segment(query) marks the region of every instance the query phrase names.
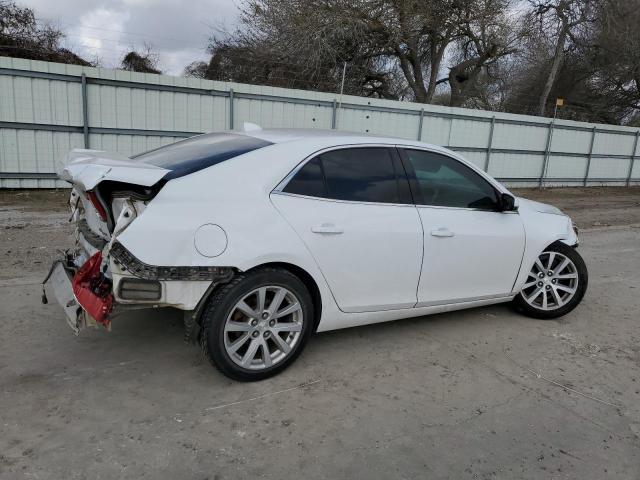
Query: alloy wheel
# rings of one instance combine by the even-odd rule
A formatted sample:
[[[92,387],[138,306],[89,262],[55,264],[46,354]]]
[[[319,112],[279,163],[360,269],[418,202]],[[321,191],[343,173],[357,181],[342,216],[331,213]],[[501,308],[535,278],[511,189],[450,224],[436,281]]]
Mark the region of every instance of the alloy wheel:
[[[263,286],[253,290],[238,301],[231,310],[224,325],[224,345],[227,353],[233,362],[243,368],[254,370],[266,369],[284,360],[297,344],[300,338],[304,320],[302,308],[299,300],[289,289],[279,286]]]
[[[576,265],[566,256],[558,252],[548,251],[542,253],[534,264],[521,291],[523,299],[530,305],[537,309],[547,311],[555,310],[567,304],[577,292],[579,279]]]

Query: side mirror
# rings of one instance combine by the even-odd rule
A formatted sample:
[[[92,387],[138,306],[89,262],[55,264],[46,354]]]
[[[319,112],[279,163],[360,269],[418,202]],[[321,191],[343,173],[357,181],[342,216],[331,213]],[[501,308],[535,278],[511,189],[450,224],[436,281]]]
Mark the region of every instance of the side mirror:
[[[500,196],[500,203],[499,207],[501,212],[513,211],[517,211],[517,208],[515,204],[515,197],[507,193],[502,193]]]

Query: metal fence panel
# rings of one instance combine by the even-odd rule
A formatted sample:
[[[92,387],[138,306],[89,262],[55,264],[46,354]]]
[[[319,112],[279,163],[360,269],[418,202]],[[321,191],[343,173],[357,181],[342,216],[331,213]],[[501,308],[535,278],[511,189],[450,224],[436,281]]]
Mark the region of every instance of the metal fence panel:
[[[594,157],[591,163],[589,175],[589,178],[595,179],[600,178],[619,179],[623,181],[626,180],[629,169],[630,159],[602,157]]]
[[[555,128],[550,149],[551,151],[556,152],[588,154],[589,150],[592,131],[564,130],[560,128]]]
[[[0,188],[44,188],[65,185],[54,177],[60,161],[72,147],[111,150],[130,156],[198,133],[238,128],[246,121],[269,127],[331,128],[420,140],[449,147],[509,185],[530,186],[561,185],[640,184],[640,150],[638,129],[484,111],[347,96],[340,99],[335,94],[167,76],[0,57]]]
[[[487,141],[491,127],[491,123],[486,121],[482,122],[466,119],[453,119],[450,124],[451,133],[449,140],[449,145],[453,147],[468,147],[485,148],[487,145]]]

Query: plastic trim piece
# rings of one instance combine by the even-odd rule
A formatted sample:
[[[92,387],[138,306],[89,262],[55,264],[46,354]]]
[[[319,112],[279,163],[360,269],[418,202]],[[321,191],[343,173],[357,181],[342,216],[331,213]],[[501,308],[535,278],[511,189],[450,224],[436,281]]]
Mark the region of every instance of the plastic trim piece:
[[[110,251],[110,255],[115,263],[124,270],[139,278],[150,280],[194,280],[222,282],[230,280],[236,272],[235,268],[231,267],[209,266],[156,266],[147,264],[138,259],[122,245],[118,242],[115,242]]]

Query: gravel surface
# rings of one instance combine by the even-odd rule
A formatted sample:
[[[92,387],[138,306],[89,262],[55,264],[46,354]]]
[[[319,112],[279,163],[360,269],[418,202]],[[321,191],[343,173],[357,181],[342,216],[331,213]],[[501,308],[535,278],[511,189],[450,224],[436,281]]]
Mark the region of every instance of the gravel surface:
[[[0,192],[0,384],[0,479],[81,479],[142,478],[165,479],[294,478],[565,479],[639,479],[640,471],[640,189],[592,188],[588,189],[520,190],[519,195],[554,204],[572,216],[581,229],[581,251],[590,270],[589,290],[582,304],[572,313],[556,321],[537,321],[517,315],[506,306],[495,306],[314,335],[301,358],[282,375],[249,385],[228,380],[204,362],[197,348],[182,343],[181,316],[171,311],[142,311],[113,320],[113,331],[87,330],[74,337],[57,305],[40,305],[40,281],[57,249],[67,248],[72,241],[65,203],[67,192]]]

